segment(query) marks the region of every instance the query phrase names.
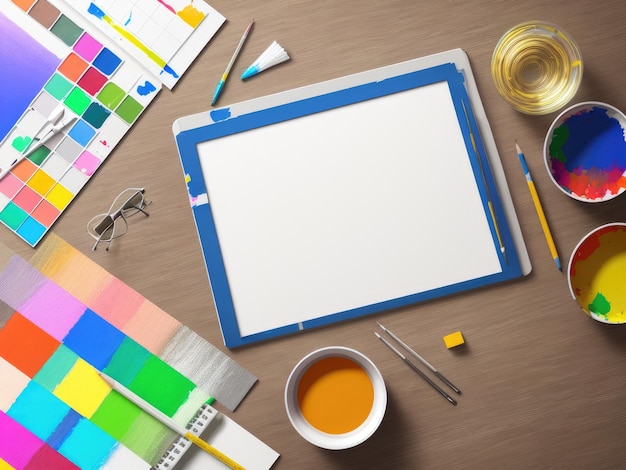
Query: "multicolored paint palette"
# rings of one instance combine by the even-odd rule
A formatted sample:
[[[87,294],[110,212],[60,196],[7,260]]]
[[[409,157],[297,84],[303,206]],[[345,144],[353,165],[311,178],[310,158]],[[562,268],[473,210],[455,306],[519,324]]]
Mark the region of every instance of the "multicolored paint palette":
[[[181,425],[186,426],[204,403],[216,398],[231,409],[237,406],[257,379],[232,360],[59,238],[50,235],[30,263],[0,246],[0,361],[0,468],[28,469],[43,468],[76,469],[148,469],[157,463],[178,436],[109,387],[98,374],[102,370]]]
[[[162,81],[165,86],[172,88],[187,69],[200,51],[214,35],[226,19],[203,0],[74,0],[58,2],[67,6],[64,11],[73,11],[107,36],[115,43],[121,45],[131,56]]]
[[[566,110],[556,118],[547,135],[544,147],[547,169],[557,187],[573,198],[585,202],[600,202],[614,198],[626,190],[626,117],[622,112],[610,105],[598,102],[585,102],[576,105]]]
[[[596,320],[606,323],[617,324],[626,323],[626,290],[624,282],[626,278],[626,223],[614,223],[602,226],[589,233],[578,245],[573,252],[568,270],[570,291],[586,313]]]
[[[57,134],[19,163],[0,182],[0,221],[30,245],[35,246],[81,190],[160,90],[159,82],[139,66],[127,61],[47,2],[5,2],[0,9],[1,30],[13,32],[3,35],[0,57],[4,70],[12,70],[0,77],[3,94],[16,95],[16,101],[11,102],[0,128],[0,168],[6,168],[28,150],[34,138],[55,110],[61,108],[65,117],[75,117],[74,123]],[[15,4],[27,12],[20,11]]]

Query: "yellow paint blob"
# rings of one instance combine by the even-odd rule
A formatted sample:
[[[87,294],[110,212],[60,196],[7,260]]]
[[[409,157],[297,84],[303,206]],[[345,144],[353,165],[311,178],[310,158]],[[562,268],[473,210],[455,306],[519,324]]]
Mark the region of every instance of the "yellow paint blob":
[[[184,21],[193,28],[196,28],[201,23],[205,16],[205,14],[191,5],[187,5],[181,10],[177,12],[177,15]]]
[[[82,359],[79,358],[68,373],[55,389],[53,394],[84,417],[90,418],[98,408],[112,389],[100,376],[97,370]]]
[[[361,425],[368,417],[372,408],[374,400],[374,390],[373,385],[367,373],[362,367],[352,360],[344,357],[328,357],[320,360],[312,364],[304,373],[299,383],[297,393],[298,402],[302,415],[312,426],[321,431],[331,434],[342,434],[352,431]]]

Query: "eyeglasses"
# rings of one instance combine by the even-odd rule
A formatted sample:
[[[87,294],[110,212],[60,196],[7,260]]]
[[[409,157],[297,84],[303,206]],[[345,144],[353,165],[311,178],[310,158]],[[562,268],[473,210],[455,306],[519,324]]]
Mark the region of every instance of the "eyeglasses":
[[[107,213],[99,214],[92,218],[87,225],[87,230],[90,236],[96,240],[91,250],[95,251],[101,242],[107,243],[106,251],[108,251],[113,240],[122,236],[128,232],[128,218],[138,213],[142,213],[147,216],[150,215],[143,209],[151,203],[144,198],[144,188],[128,188],[120,193],[115,199],[111,205]]]

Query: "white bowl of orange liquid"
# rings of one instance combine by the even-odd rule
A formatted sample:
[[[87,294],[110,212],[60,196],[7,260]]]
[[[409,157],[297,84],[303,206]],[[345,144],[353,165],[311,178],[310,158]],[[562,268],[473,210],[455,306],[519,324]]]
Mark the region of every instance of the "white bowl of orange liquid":
[[[351,448],[364,442],[377,430],[383,419],[387,403],[387,393],[383,377],[372,361],[358,351],[346,347],[332,346],[313,351],[302,359],[295,367],[288,378],[285,390],[285,404],[288,416],[295,429],[304,439],[321,448],[336,450]]]

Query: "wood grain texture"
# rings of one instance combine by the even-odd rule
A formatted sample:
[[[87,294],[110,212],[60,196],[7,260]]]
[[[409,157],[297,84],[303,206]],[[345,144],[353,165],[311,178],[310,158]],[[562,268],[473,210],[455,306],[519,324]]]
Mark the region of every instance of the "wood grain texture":
[[[522,21],[538,19],[554,22],[572,34],[581,48],[585,64],[583,83],[574,101],[600,100],[626,111],[626,10],[621,1],[558,0],[554,2],[485,0],[465,2],[453,0],[343,0],[278,0],[235,2],[217,0],[209,2],[229,20],[171,93],[165,88],[54,227],[54,231],[139,292],[213,343],[261,379],[231,417],[282,454],[275,469],[395,468],[400,469],[622,469],[626,460],[626,373],[626,327],[602,325],[585,316],[570,296],[565,275],[555,270],[513,144],[517,138],[525,153],[564,265],[581,237],[600,224],[626,219],[626,195],[603,204],[585,204],[569,199],[552,185],[541,157],[545,133],[556,114],[530,117],[516,112],[499,97],[490,78],[490,57],[497,41],[508,28]],[[467,51],[500,154],[533,265],[532,275],[520,280],[231,351],[224,349],[171,128],[176,117],[208,110],[213,90],[243,31],[252,17],[256,23],[219,100],[223,105],[459,47]],[[314,349],[334,344],[355,348],[370,357],[383,373],[389,392],[388,412],[379,431],[363,445],[346,451],[325,451],[308,444],[292,428],[285,413],[283,395],[286,378],[299,359]],[[105,210],[120,190],[130,186],[145,186],[147,198],[153,201],[148,218],[132,219],[127,236],[115,241],[110,252],[92,252],[85,225],[92,216]],[[376,319],[392,330],[463,390],[458,406],[453,408],[375,338]],[[237,76],[275,39],[290,53],[292,60],[243,83]],[[33,251],[2,227],[0,240],[28,259]],[[460,329],[467,342],[463,348],[446,350],[442,336]]]

